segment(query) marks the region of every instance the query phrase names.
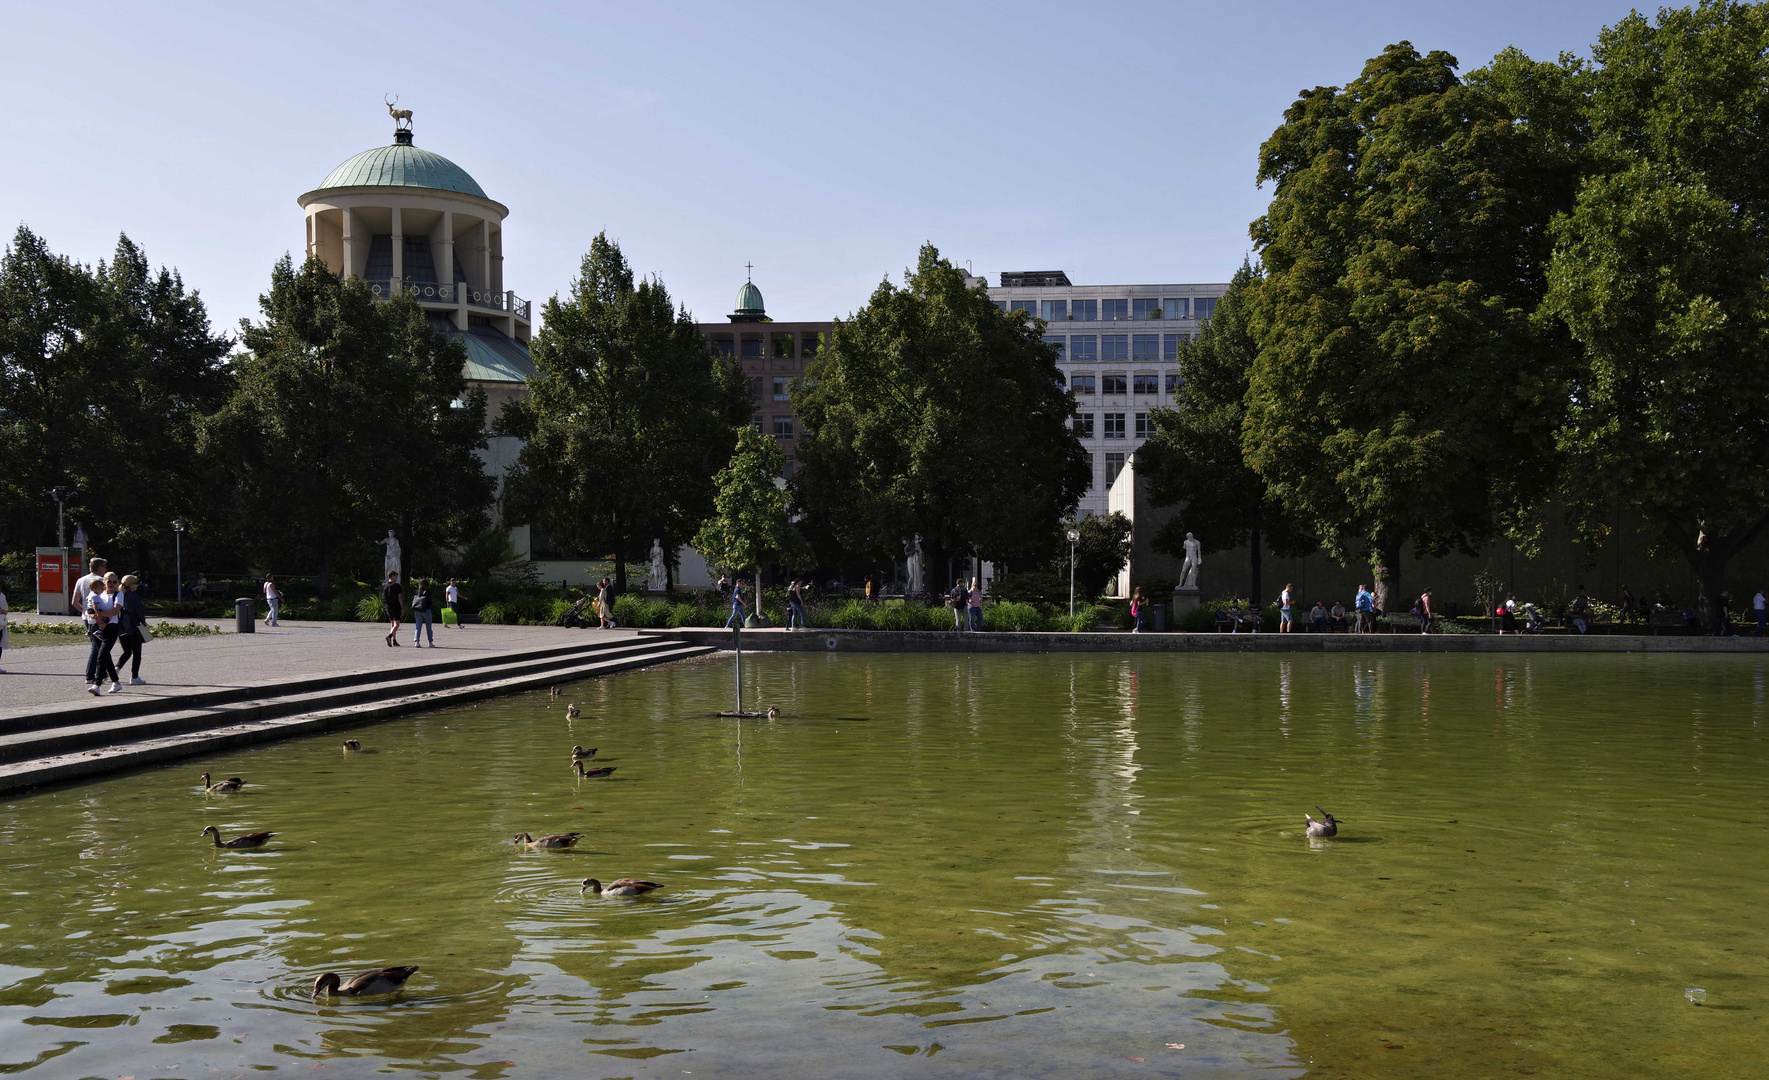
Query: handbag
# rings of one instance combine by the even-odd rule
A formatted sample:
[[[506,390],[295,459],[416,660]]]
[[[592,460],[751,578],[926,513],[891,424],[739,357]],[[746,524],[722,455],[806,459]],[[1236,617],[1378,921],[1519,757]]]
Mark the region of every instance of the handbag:
[[[142,641],[145,642],[154,640],[154,635],[146,622],[143,622],[135,628],[135,631]]]

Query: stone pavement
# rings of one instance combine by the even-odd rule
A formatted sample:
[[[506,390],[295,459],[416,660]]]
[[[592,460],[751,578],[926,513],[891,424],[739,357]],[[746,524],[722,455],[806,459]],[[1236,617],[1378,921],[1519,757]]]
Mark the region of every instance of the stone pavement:
[[[402,624],[400,648],[384,645],[385,627],[379,624],[286,621],[272,629],[259,622],[255,633],[154,640],[145,645],[142,675],[149,685],[129,686],[125,669],[124,693],[94,698],[85,691],[84,670],[88,649],[84,639],[70,639],[78,643],[8,648],[0,659],[0,713],[64,702],[74,704],[116,700],[133,695],[170,696],[352,671],[417,666],[429,660],[514,652],[593,640],[636,639],[635,631],[487,625],[436,628],[437,649],[411,647],[411,623]],[[233,620],[175,620],[204,622],[231,627]],[[31,621],[59,621],[55,617],[26,614]]]

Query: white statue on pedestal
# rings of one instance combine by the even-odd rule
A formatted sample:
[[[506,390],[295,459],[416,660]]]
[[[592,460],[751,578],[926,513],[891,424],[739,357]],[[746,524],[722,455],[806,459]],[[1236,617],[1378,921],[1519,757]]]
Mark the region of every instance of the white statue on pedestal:
[[[661,590],[666,579],[665,555],[660,539],[654,539],[650,552],[650,589]]]
[[[1179,588],[1198,589],[1198,578],[1201,567],[1201,544],[1191,532],[1187,532],[1183,546],[1185,554]]]
[[[401,570],[401,548],[393,529],[388,529],[386,539],[374,542],[385,547],[383,566],[383,580],[387,575]]]

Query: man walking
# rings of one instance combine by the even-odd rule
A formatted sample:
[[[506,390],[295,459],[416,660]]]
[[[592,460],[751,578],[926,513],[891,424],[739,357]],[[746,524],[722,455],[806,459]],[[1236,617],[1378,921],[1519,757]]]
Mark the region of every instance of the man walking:
[[[1769,615],[1769,597],[1766,597],[1764,588],[1759,588],[1754,595],[1752,605],[1756,625],[1752,636],[1762,636],[1764,632],[1766,619]]]
[[[731,581],[730,585],[731,613],[724,628],[742,627],[747,615],[747,610],[742,597],[742,578],[736,578]]]
[[[389,628],[386,637],[387,644],[392,647],[399,647],[397,636],[399,630],[404,603],[404,590],[399,580],[399,571],[389,571],[387,578],[381,589],[381,598],[384,604],[389,622]]]
[[[1287,583],[1280,595],[1279,600],[1280,618],[1279,633],[1288,633],[1292,631],[1293,584]]]
[[[460,629],[459,609],[460,593],[456,579],[451,579],[446,587],[445,594],[446,608],[454,614],[453,625]],[[450,625],[449,621],[445,618],[444,625]]]
[[[954,612],[956,631],[963,631],[966,627],[966,612],[967,590],[963,579],[959,578],[955,582],[947,597]]]
[[[94,557],[89,560],[89,573],[78,579],[73,588],[72,600],[75,610],[81,614],[85,629],[91,643],[95,630],[102,638],[103,622],[95,619],[89,612],[91,598],[95,591],[102,594],[107,562],[103,557]],[[96,695],[97,691],[90,689],[98,683],[100,665],[95,645],[90,651],[85,673],[85,681],[90,691]]]
[[[273,575],[267,573],[264,585],[264,593],[267,601],[269,612],[267,620],[267,626],[276,627],[280,626],[279,619],[280,605],[284,596],[275,584]]]
[[[1373,630],[1374,602],[1373,594],[1366,585],[1359,584],[1354,602],[1356,617],[1356,633],[1369,633]]]

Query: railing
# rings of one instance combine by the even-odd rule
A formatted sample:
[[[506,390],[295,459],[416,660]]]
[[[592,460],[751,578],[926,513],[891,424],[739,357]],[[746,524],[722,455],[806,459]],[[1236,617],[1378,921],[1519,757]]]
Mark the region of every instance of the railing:
[[[452,284],[403,282],[400,289],[421,302],[450,303],[456,302],[456,286]]]
[[[420,302],[454,304],[464,301],[474,307],[509,312],[526,321],[531,318],[531,302],[517,297],[513,294],[476,289],[465,283],[406,282],[397,283],[399,292],[409,295]],[[395,293],[395,282],[387,279],[373,280],[365,281],[373,296],[387,298]]]

